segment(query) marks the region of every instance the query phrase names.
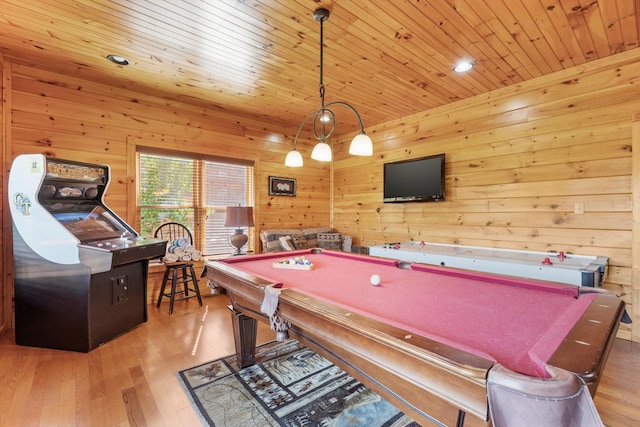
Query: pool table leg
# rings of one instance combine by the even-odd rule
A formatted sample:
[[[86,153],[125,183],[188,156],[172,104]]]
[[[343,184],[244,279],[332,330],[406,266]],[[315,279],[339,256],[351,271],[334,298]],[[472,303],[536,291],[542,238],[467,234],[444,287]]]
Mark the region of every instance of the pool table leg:
[[[250,317],[241,312],[234,310],[232,306],[229,306],[232,317],[232,322],[236,352],[237,363],[242,368],[255,364],[255,354],[257,330],[257,320]]]

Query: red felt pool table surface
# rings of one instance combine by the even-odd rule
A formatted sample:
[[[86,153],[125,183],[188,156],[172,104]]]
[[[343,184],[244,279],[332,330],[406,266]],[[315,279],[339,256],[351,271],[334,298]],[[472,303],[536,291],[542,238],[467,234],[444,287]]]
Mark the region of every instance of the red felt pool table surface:
[[[282,285],[282,289],[293,289],[414,333],[501,363],[514,371],[533,376],[545,376],[544,366],[573,326],[596,296],[592,294],[577,298],[580,287],[568,285],[550,285],[544,282],[517,278],[505,278],[488,274],[423,265],[414,265],[411,270],[397,268],[397,261],[376,259],[346,253],[328,252],[324,254],[303,254],[314,266],[313,270],[274,269],[272,257],[258,257],[250,261],[235,258],[227,261],[232,264],[241,264],[243,270]],[[374,273],[381,277],[381,285],[373,286],[369,280]]]
[[[275,286],[281,288],[280,299],[284,317],[289,316],[294,328],[313,337],[310,342],[321,341],[317,322],[327,322],[325,326],[330,329],[343,326],[344,320],[370,319],[376,332],[361,332],[370,327],[369,323],[361,329],[345,323],[346,327],[357,331],[356,335],[347,338],[342,347],[351,357],[358,352],[347,348],[352,338],[354,348],[361,333],[373,336],[372,347],[388,339],[388,335],[402,337],[404,342],[384,344],[385,350],[380,351],[381,365],[375,362],[375,369],[389,369],[385,364],[389,346],[394,351],[404,354],[414,345],[421,350],[425,341],[434,343],[428,352],[448,354],[436,363],[449,369],[451,351],[441,350],[449,347],[460,351],[460,371],[456,376],[468,376],[469,382],[482,383],[482,371],[496,361],[512,370],[533,377],[544,377],[546,364],[565,364],[564,369],[572,370],[572,353],[581,353],[582,335],[575,337],[576,329],[582,330],[594,311],[605,301],[611,306],[598,322],[600,326],[595,360],[575,364],[578,370],[595,369],[599,372],[577,372],[593,382],[593,394],[612,339],[616,332],[622,305],[617,298],[596,293],[581,294],[581,287],[419,264],[404,264],[397,261],[340,252],[307,250],[285,253],[237,257],[207,264],[209,277],[227,288],[237,310],[250,312],[246,298],[257,287],[263,295],[265,287]],[[272,264],[282,259],[303,256],[314,264],[313,270],[275,269]],[[382,278],[379,286],[373,286],[369,280],[374,273]],[[455,392],[444,391],[445,400],[456,401]],[[464,409],[473,412],[472,404],[453,402]],[[364,366],[373,356],[355,357]],[[341,352],[330,343],[331,354]],[[431,364],[433,357],[425,356]],[[414,371],[423,365],[417,363]],[[315,316],[307,318],[307,312]]]

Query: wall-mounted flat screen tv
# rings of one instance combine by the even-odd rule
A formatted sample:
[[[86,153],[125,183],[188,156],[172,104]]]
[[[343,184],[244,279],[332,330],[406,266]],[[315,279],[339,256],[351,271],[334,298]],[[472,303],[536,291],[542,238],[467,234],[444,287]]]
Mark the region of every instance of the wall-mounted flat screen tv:
[[[383,202],[388,203],[445,201],[445,154],[430,156],[394,162],[384,164],[384,181]]]

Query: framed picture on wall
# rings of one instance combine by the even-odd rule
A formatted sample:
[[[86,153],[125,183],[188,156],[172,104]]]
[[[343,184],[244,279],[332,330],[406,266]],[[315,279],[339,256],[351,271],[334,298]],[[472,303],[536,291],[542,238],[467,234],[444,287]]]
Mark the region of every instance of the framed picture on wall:
[[[269,195],[294,196],[296,196],[296,178],[288,178],[269,176]]]

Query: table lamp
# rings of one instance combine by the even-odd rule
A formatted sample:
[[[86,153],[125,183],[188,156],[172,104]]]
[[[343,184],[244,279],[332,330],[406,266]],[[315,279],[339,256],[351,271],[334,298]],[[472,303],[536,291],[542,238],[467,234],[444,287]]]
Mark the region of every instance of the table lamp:
[[[248,243],[248,236],[243,231],[243,227],[254,227],[253,214],[253,207],[230,206],[226,208],[226,214],[225,227],[235,227],[235,233],[229,237],[229,244],[236,249],[234,255],[242,255],[241,249]]]

